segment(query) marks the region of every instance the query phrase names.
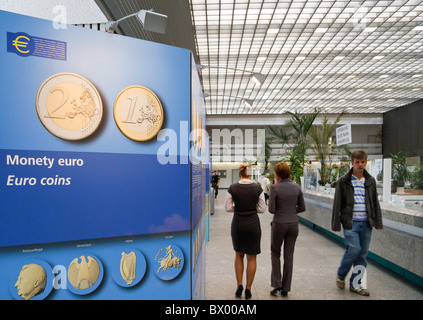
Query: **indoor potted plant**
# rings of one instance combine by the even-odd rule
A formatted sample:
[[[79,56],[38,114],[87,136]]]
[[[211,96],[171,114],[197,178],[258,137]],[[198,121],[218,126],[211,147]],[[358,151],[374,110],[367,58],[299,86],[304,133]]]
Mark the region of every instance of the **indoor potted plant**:
[[[397,189],[397,193],[402,193],[404,192],[404,188],[405,182],[409,180],[409,172],[406,163],[406,157],[404,151],[400,151],[396,154],[390,154],[392,158],[392,166],[393,174],[392,176],[395,183]]]

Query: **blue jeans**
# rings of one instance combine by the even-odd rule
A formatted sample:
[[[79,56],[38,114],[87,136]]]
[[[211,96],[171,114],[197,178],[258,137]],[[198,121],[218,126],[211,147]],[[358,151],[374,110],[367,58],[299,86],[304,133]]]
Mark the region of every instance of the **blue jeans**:
[[[344,234],[346,250],[342,259],[340,266],[338,270],[338,277],[344,280],[352,266],[362,266],[361,271],[357,272],[353,272],[350,279],[350,284],[353,284],[355,277],[359,275],[361,280],[363,270],[367,265],[366,260],[369,248],[372,233],[372,229],[368,221],[353,221],[353,225],[351,230],[344,229]]]

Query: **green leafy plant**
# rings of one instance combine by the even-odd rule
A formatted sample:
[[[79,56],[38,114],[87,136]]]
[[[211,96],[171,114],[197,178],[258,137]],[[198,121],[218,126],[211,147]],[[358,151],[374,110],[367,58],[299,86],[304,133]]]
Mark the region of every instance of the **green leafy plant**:
[[[332,154],[338,153],[342,150],[346,148],[345,146],[338,146],[332,142],[332,138],[333,132],[342,117],[348,112],[342,111],[336,118],[333,123],[329,122],[326,112],[322,117],[322,124],[314,126],[310,129],[309,133],[314,143],[313,147],[316,151],[317,159],[320,163],[321,167],[319,170],[319,172],[321,179],[318,181],[320,185],[325,185],[334,181],[330,181],[332,175]]]
[[[298,184],[301,184],[301,178],[303,175],[303,168],[302,157],[294,150],[292,151],[291,151],[287,157],[282,157],[282,161],[286,162],[290,165],[291,173],[290,179]]]
[[[423,165],[421,165],[413,170],[410,174],[410,179],[411,185],[413,189],[418,189],[423,190]]]
[[[408,181],[410,177],[410,174],[407,167],[406,160],[406,156],[404,152],[405,151],[400,151],[396,154],[389,154],[392,158],[392,162],[393,178],[395,182],[397,187],[404,187],[406,181]]]

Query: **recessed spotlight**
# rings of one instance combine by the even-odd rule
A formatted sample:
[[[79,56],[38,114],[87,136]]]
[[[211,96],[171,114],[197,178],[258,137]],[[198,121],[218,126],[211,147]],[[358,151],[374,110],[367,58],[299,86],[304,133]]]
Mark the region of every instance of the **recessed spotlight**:
[[[422,88],[413,88],[412,91],[418,91],[422,90]]]
[[[281,30],[278,28],[269,28],[267,31],[268,34],[276,34]]]
[[[327,91],[332,92],[336,91],[336,89],[330,89]]]
[[[382,75],[378,78],[385,78],[389,77],[389,75]]]
[[[349,79],[353,79],[357,77],[356,75],[350,75],[346,77]]]
[[[386,88],[388,89],[384,89],[385,92],[394,90],[390,88]]]
[[[372,110],[376,109],[374,108],[376,107],[370,107],[367,109]]]
[[[371,100],[369,99],[363,99],[363,102],[369,102]]]
[[[364,89],[358,89],[355,91],[360,92],[364,91]]]
[[[384,58],[384,56],[380,55],[378,56],[374,56],[373,59],[375,60],[379,60]]]
[[[324,27],[318,27],[320,28],[316,28],[315,31],[317,33],[324,33],[329,29]]]
[[[367,32],[372,32],[376,30],[378,28],[376,27],[367,27],[362,31]]]
[[[333,59],[335,60],[341,60],[345,58],[345,56],[338,56]]]
[[[422,77],[423,75],[421,74],[417,74],[412,76],[414,78]]]
[[[302,56],[298,56],[294,59],[297,60],[301,61],[306,59],[306,57]]]
[[[423,31],[423,25],[419,26],[417,26],[413,28],[413,31]]]

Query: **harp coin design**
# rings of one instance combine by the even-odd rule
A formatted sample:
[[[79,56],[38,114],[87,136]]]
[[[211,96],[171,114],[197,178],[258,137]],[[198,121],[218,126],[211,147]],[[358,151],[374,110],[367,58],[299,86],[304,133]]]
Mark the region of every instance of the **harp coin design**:
[[[122,256],[120,264],[120,272],[122,277],[128,286],[132,284],[133,281],[136,277],[136,267],[137,259],[136,255],[134,251],[133,251],[128,254],[124,252],[122,252]]]

